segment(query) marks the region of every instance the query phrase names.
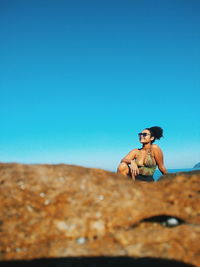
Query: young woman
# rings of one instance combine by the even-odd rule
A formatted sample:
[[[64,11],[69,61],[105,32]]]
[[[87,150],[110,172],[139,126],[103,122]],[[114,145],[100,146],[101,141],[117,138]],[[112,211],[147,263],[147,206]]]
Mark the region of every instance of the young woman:
[[[117,172],[126,176],[130,176],[133,180],[137,180],[150,182],[154,181],[153,176],[157,166],[159,170],[160,170],[162,174],[166,174],[167,171],[164,165],[163,158],[163,154],[161,149],[154,143],[156,139],[160,139],[163,135],[163,131],[162,128],[155,126],[156,127],[146,128],[142,132],[138,134],[141,145],[142,143],[142,148],[138,149],[133,149],[122,159],[117,171]]]

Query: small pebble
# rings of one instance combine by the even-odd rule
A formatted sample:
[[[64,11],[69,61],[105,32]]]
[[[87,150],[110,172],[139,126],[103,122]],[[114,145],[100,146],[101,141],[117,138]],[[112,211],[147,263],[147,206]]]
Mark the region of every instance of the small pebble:
[[[59,223],[58,221],[56,225],[57,229],[58,229],[62,231],[64,231],[68,230],[69,227],[66,222],[62,221],[59,221]]]
[[[27,206],[26,207],[29,212],[31,212],[33,211],[33,207],[29,205]]]
[[[17,184],[19,185],[20,189],[24,190],[25,188],[24,182],[22,181],[18,181]]]
[[[40,197],[43,197],[41,198],[45,197],[45,193],[43,192],[41,192],[40,195]]]
[[[104,196],[103,195],[99,195],[99,200],[104,200]]]
[[[44,201],[44,205],[49,205],[51,202],[51,200],[47,199]]]
[[[21,180],[17,182],[18,185],[21,186],[19,185],[24,185],[24,182]]]
[[[20,185],[20,189],[24,190],[25,189],[25,185]]]
[[[175,226],[179,224],[179,221],[175,218],[169,218],[167,221],[167,225],[170,226]]]
[[[66,180],[65,179],[64,177],[59,177],[58,180],[62,182]]]
[[[79,244],[84,244],[86,242],[86,238],[85,237],[81,237],[79,238],[75,241]]]

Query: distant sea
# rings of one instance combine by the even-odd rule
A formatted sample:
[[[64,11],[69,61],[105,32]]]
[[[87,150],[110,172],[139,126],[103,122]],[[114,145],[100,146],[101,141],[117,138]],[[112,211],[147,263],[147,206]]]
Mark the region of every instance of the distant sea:
[[[167,169],[168,173],[184,172],[188,172],[198,170],[200,170],[200,168],[184,168],[180,169]],[[157,168],[153,176],[154,180],[157,181],[160,177],[161,175],[162,177],[162,174]],[[110,170],[108,171],[115,172],[116,174],[116,170]]]
[[[188,168],[186,169],[167,169],[168,173],[184,172],[188,172],[196,170],[200,170],[200,169],[194,168]],[[153,179],[157,181],[160,177],[161,176],[162,176],[161,172],[157,169],[155,172],[153,177],[155,178]]]

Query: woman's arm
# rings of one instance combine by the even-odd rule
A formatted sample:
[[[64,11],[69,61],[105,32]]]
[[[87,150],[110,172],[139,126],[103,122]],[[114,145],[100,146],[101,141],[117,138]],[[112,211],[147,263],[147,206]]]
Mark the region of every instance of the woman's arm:
[[[131,161],[135,159],[136,157],[136,155],[137,149],[134,149],[130,151],[121,161],[121,164],[123,162],[127,164],[131,164]]]
[[[164,165],[163,154],[162,150],[158,147],[160,146],[154,145],[153,146],[153,151],[154,157],[158,166],[158,167],[162,174],[167,174],[167,171]]]
[[[139,170],[137,164],[136,165],[135,160],[137,153],[137,149],[134,149],[128,153],[121,161],[121,163],[126,163],[128,166],[130,163],[130,167],[132,178],[134,181],[135,179],[135,175],[136,177],[139,173]]]

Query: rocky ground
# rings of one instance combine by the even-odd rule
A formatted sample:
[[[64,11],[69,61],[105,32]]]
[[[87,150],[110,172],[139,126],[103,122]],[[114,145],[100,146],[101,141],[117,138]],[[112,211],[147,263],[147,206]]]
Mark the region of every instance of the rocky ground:
[[[8,262],[15,264],[17,260],[21,260],[20,265],[33,263],[37,262],[37,266],[50,266],[54,260],[53,266],[89,266],[94,262],[97,266],[98,262],[106,266],[113,266],[117,265],[124,266],[166,266],[170,261],[170,266],[200,266],[200,172],[170,176],[158,182],[153,183],[135,182],[117,174],[97,169],[92,169],[68,165],[34,165],[8,164],[0,163],[0,259],[5,266]],[[62,264],[55,261],[62,258]],[[63,261],[67,261],[68,265],[63,265]]]

